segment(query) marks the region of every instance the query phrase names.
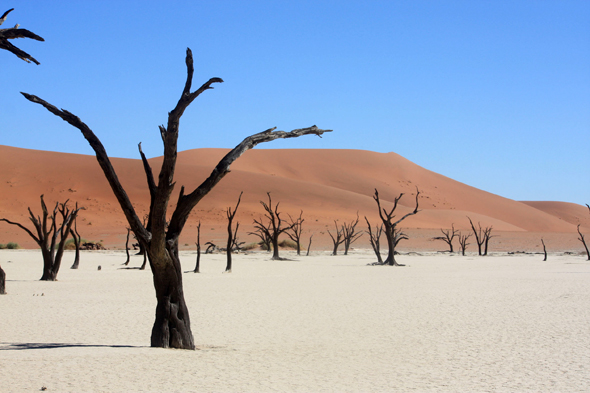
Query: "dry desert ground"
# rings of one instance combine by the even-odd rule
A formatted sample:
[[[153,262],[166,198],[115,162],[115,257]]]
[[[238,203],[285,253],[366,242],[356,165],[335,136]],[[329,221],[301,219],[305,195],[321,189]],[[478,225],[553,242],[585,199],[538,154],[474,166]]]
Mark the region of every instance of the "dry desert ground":
[[[121,268],[126,256],[120,251],[84,251],[79,270],[68,269],[73,255],[67,251],[57,282],[40,282],[42,260],[39,250],[1,250],[0,264],[7,274],[7,294],[0,296],[0,392],[33,392],[45,388],[49,392],[507,392],[590,392],[590,263],[582,255],[550,255],[546,263],[540,255],[495,255],[484,257],[427,253],[398,256],[407,267],[366,266],[375,260],[369,251],[355,250],[348,256],[332,256],[320,251],[308,257],[297,257],[291,252],[284,253],[291,261],[270,261],[267,253],[236,254],[232,274],[223,274],[226,258],[222,255],[204,255],[200,274],[185,273],[184,284],[197,351],[149,348],[149,339],[156,305],[151,272]],[[193,270],[195,254],[187,251],[180,253],[184,270]],[[140,257],[135,256],[130,265],[140,266]]]

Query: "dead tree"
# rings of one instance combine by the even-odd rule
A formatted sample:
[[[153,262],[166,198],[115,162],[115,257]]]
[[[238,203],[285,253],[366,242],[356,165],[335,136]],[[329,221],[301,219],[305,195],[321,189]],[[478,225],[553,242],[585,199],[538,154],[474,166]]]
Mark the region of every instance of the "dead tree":
[[[375,232],[373,232],[372,227],[369,221],[365,215],[365,220],[367,224],[368,228],[368,233],[370,237],[370,243],[376,255],[378,264],[383,264],[382,257],[380,253],[380,239],[383,232],[383,224],[375,227]]]
[[[465,252],[467,247],[470,243],[467,242],[469,238],[472,234],[470,233],[466,234],[468,235],[463,235],[459,232],[458,236],[462,254],[462,256],[465,256]]]
[[[483,228],[482,228],[480,223],[478,221],[478,226],[477,230],[470,217],[467,217],[469,221],[478,246],[478,255],[482,256],[482,245],[484,244],[485,240],[485,233]]]
[[[356,231],[356,227],[359,221],[358,211],[356,220],[349,223],[345,223],[342,225],[343,235],[343,241],[345,249],[344,255],[347,255],[351,244],[358,240],[362,236],[362,232],[358,233]]]
[[[30,221],[31,219],[36,231],[36,235],[22,224],[3,218],[0,221],[4,221],[11,225],[15,225],[24,230],[30,236],[34,239],[41,249],[44,265],[41,280],[46,281],[55,281],[60,267],[66,240],[70,232],[73,223],[80,209],[76,208],[71,211],[67,206],[68,201],[56,204],[51,214],[48,211],[42,195],[40,196],[43,216],[35,216],[29,207]],[[62,222],[58,227],[57,220],[58,211],[62,217]]]
[[[394,199],[394,206],[388,211],[384,208],[381,207],[378,191],[375,188],[375,193],[373,197],[377,204],[380,217],[382,221],[388,245],[389,250],[387,259],[383,263],[384,265],[395,266],[404,266],[397,263],[395,259],[395,250],[397,244],[404,236],[407,240],[407,236],[400,231],[396,234],[397,225],[407,218],[418,213],[420,191],[416,188],[416,205],[414,210],[406,214],[396,221],[392,222],[395,217],[394,213],[397,208],[399,201],[403,196],[405,194],[402,193]]]
[[[482,255],[487,256],[488,254],[488,247],[490,239],[496,236],[492,236],[491,234],[493,227],[492,226],[484,228],[484,254]]]
[[[80,258],[80,254],[81,236],[77,230],[77,216],[76,216],[73,221],[74,221],[73,228],[71,228],[70,233],[73,239],[75,247],[75,258],[73,263],[71,267],[71,269],[78,269],[79,265]],[[77,202],[76,204],[76,210],[78,207]]]
[[[128,266],[130,260],[129,243],[131,228],[127,227],[127,233],[125,249],[126,249],[126,262],[122,265]]]
[[[301,246],[300,244],[301,240],[302,228],[302,224],[304,220],[302,216],[303,211],[301,210],[299,217],[295,221],[289,214],[289,224],[291,225],[290,230],[286,232],[290,239],[296,243],[296,248],[297,254],[299,257],[301,250]]]
[[[333,236],[329,229],[327,231],[333,242],[333,250],[332,255],[337,255],[337,251],[340,244],[344,243],[343,232],[343,227],[339,228],[337,223],[335,219],[334,221],[335,227],[335,233]]]
[[[310,252],[310,250],[312,242],[313,234],[312,234],[309,239],[309,241],[307,249],[306,256],[309,256]]]
[[[21,59],[27,62],[32,62],[38,65],[40,64],[37,60],[27,53],[13,45],[8,41],[9,39],[22,38],[28,38],[40,41],[44,41],[44,39],[28,30],[19,28],[20,24],[16,24],[13,28],[0,29],[0,48],[8,51],[14,54]],[[0,19],[0,26],[4,23],[9,13],[15,9],[13,8],[5,12]]]
[[[543,247],[544,257],[543,261],[547,261],[547,253],[546,246],[544,242],[543,238],[541,238],[541,242]]]
[[[443,236],[433,237],[433,240],[441,240],[447,243],[450,249],[449,252],[452,253],[454,252],[453,243],[453,239],[457,236],[458,232],[458,231],[454,229],[454,224],[452,224],[452,226],[451,230],[443,230],[441,227],[440,231],[442,232]]]
[[[589,261],[590,259],[590,252],[586,242],[585,239],[584,235],[581,233],[580,228],[580,224],[577,225],[577,229],[578,235],[579,235],[578,240],[581,241],[586,251],[588,258]]]
[[[279,236],[283,233],[291,229],[291,225],[283,226],[287,222],[280,218],[280,213],[278,210],[279,203],[277,203],[273,209],[270,192],[267,192],[268,200],[268,204],[263,201],[260,202],[266,212],[265,215],[269,222],[268,226],[264,226],[261,219],[259,220],[254,219],[255,227],[258,231],[262,231],[266,237],[270,239],[273,249],[273,253],[272,260],[282,260],[279,255]]]
[[[200,233],[201,223],[199,220],[197,227],[197,239],[196,243],[197,253],[195,269],[194,268],[193,273],[200,273],[200,262],[201,252],[200,237]]]
[[[227,259],[227,263],[225,272],[231,273],[232,269],[232,250],[235,241],[237,244],[237,231],[239,226],[239,222],[236,227],[235,232],[233,232],[232,227],[232,223],[238,208],[241,201],[242,191],[239,196],[237,203],[233,211],[229,206],[226,211],[226,215],[228,219],[228,225],[227,229],[228,233],[227,247],[226,251]]]
[[[3,270],[0,265],[0,295],[2,295],[6,294],[5,287],[6,274],[5,274],[4,270]]]
[[[191,91],[194,68],[192,52],[187,48],[186,55],[187,78],[179,100],[174,109],[168,113],[167,126],[159,126],[164,148],[164,153],[157,186],[150,170],[145,170],[151,194],[155,196],[150,206],[149,218],[151,226],[149,230],[143,225],[125,191],[120,183],[104,147],[92,130],[76,116],[65,110],[61,110],[38,97],[23,93],[28,100],[42,105],[49,111],[79,129],[95,152],[98,161],[121,207],[132,230],[147,252],[152,272],[157,301],[156,316],[151,335],[151,346],[195,349],[188,310],[184,297],[181,267],[178,248],[179,237],[192,210],[229,171],[231,164],[245,152],[259,144],[281,138],[292,138],[310,134],[321,136],[326,130],[319,129],[315,126],[291,131],[276,131],[272,128],[246,138],[223,157],[206,180],[188,195],[181,186],[175,209],[167,226],[167,211],[172,192],[175,186],[174,177],[177,155],[177,143],[180,119],[187,107],[202,93],[212,88],[212,84],[224,82],[221,78],[212,78],[195,91]],[[149,168],[149,163],[143,166]]]

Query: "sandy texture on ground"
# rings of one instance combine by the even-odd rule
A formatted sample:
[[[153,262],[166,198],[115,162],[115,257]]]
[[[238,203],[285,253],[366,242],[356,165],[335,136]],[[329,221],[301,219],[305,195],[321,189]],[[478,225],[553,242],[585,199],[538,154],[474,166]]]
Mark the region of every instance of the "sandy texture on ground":
[[[580,256],[550,256],[546,263],[539,255],[468,257],[441,255],[399,255],[399,261],[409,266],[400,268],[366,266],[375,259],[368,252],[332,257],[321,253],[306,258],[284,253],[294,261],[270,261],[267,254],[235,255],[233,274],[221,274],[225,266],[224,255],[203,256],[201,274],[185,273],[184,285],[198,351],[149,349],[149,338],[155,310],[155,297],[150,272],[121,268],[124,252],[83,252],[79,270],[69,270],[73,254],[67,253],[57,282],[40,282],[42,260],[39,251],[4,251],[0,251],[0,264],[7,274],[7,295],[0,296],[0,392],[34,392],[46,386],[48,392],[361,392],[424,391],[441,392],[590,391],[590,263]],[[183,253],[181,257],[185,270],[193,269],[195,254]],[[140,257],[135,257],[130,265],[140,266]]]

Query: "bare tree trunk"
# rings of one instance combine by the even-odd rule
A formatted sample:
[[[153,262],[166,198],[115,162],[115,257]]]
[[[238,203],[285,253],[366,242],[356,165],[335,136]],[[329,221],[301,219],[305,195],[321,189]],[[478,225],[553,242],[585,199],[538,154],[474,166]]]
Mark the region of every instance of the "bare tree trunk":
[[[343,239],[345,250],[343,255],[348,255],[348,252],[352,243],[353,243],[357,240],[362,236],[362,232],[360,233],[356,233],[356,227],[359,221],[358,210],[357,212],[357,216],[356,220],[348,224],[344,223],[342,227],[343,233]]]
[[[4,270],[3,270],[0,265],[0,295],[6,294],[5,287],[6,274],[5,274]]]
[[[74,219],[74,228],[71,229],[70,232],[74,241],[75,249],[75,257],[72,267],[71,265],[71,269],[78,269],[79,265],[80,257],[80,249],[81,237],[77,230],[77,215]],[[77,203],[76,205],[76,210],[77,208]]]
[[[446,242],[449,247],[449,252],[452,253],[454,252],[453,244],[453,240],[456,235],[459,232],[454,229],[454,224],[452,224],[452,226],[451,230],[443,230],[441,227],[440,231],[442,232],[443,236],[434,237],[433,240],[441,240],[445,242]]]
[[[587,257],[588,255],[588,260],[590,260],[590,252],[586,242],[585,243],[585,238],[583,234],[581,233],[580,228],[580,224],[578,224],[577,229],[579,236],[578,241],[579,239],[582,243],[586,251]],[[589,208],[590,210],[590,207]]]
[[[547,261],[547,252],[545,244],[543,239],[541,237],[541,240],[543,248],[544,253],[544,257],[543,261]]]
[[[129,242],[130,236],[131,228],[127,228],[127,233],[125,249],[126,249],[126,262],[122,265],[128,266],[128,265],[130,262]]]
[[[279,203],[277,203],[273,209],[270,192],[266,192],[269,200],[268,204],[263,201],[260,202],[266,212],[265,217],[270,221],[267,227],[262,222],[262,218],[258,220],[254,219],[255,226],[261,235],[257,235],[264,239],[265,238],[270,239],[273,247],[273,253],[272,260],[279,260],[283,259],[279,255],[279,235],[289,230],[293,227],[293,224],[285,227],[282,226],[286,221],[280,218],[280,213],[278,210]]]
[[[143,256],[143,261],[141,266],[139,270],[145,270],[147,262],[148,257],[148,253],[144,251]]]
[[[200,273],[200,262],[201,252],[200,237],[200,233],[201,223],[199,220],[197,227],[197,242],[195,243],[197,248],[197,252],[196,263],[195,268],[193,272],[196,273]]]
[[[295,220],[289,215],[291,230],[286,232],[290,239],[296,243],[296,248],[297,254],[299,257],[301,250],[301,244],[302,224],[304,220],[302,216],[303,211],[301,210],[299,217]]]
[[[460,232],[459,235],[459,242],[461,247],[462,255],[463,256],[465,256],[465,252],[467,247],[470,243],[467,242],[467,241],[471,235],[471,233],[470,233],[466,235],[462,235]]]
[[[310,252],[310,250],[312,242],[313,234],[312,234],[309,239],[309,243],[308,244],[306,256],[309,256]]]
[[[227,255],[226,273],[231,273],[232,269],[232,250],[235,239],[237,236],[237,227],[234,235],[232,228],[232,223],[238,208],[241,201],[241,197],[243,194],[243,190],[239,197],[236,205],[232,213],[231,207],[228,207],[226,211],[226,215],[228,219],[228,228],[227,226],[228,235],[226,255]]]
[[[328,229],[327,231],[333,242],[333,250],[332,254],[333,256],[337,255],[338,248],[340,244],[342,244],[344,240],[343,237],[343,232],[344,232],[343,228],[339,230],[336,220],[334,220],[335,228],[335,232],[334,236]]]
[[[376,228],[375,233],[373,233],[371,225],[369,221],[365,215],[365,220],[368,226],[368,233],[370,237],[370,243],[377,258],[377,264],[383,265],[382,257],[380,253],[380,240],[383,230],[383,224],[377,227]]]
[[[478,247],[478,255],[482,257],[482,246],[485,241],[485,236],[482,228],[480,223],[478,223],[478,227],[477,231],[472,221],[469,217],[467,217],[470,222]]]

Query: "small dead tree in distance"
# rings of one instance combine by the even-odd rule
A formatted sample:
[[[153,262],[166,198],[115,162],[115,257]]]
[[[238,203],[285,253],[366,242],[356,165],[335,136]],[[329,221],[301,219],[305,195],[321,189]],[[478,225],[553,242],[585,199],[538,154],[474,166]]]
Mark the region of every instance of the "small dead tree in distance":
[[[398,204],[404,193],[400,193],[400,195],[394,199],[394,206],[388,211],[384,208],[381,207],[378,191],[376,188],[373,197],[377,204],[379,214],[383,224],[388,244],[388,248],[389,250],[387,259],[383,263],[384,265],[395,266],[404,266],[397,263],[395,259],[395,249],[398,242],[402,240],[399,236],[403,236],[404,234],[400,232],[398,233],[398,239],[396,239],[396,231],[397,225],[407,218],[418,213],[420,191],[416,187],[416,205],[414,210],[406,214],[396,221],[392,222],[395,217],[394,213],[397,208]]]
[[[126,261],[123,265],[127,267],[130,261],[129,243],[131,228],[127,227],[126,246],[125,244],[126,254]]]
[[[454,224],[452,224],[452,228],[449,230],[443,230],[441,227],[440,231],[442,232],[443,236],[434,237],[431,239],[436,240],[441,240],[447,243],[449,247],[449,252],[452,253],[454,252],[453,243],[453,239],[457,236],[458,232],[458,231],[454,229]]]
[[[32,62],[38,65],[41,64],[36,59],[24,51],[11,44],[8,40],[18,38],[28,38],[40,41],[44,41],[44,39],[30,31],[26,29],[20,29],[18,23],[12,28],[0,29],[0,48],[8,51],[14,54],[21,59],[27,62]],[[4,23],[9,13],[15,9],[13,8],[5,12],[0,19],[0,26]]]
[[[97,160],[119,203],[133,232],[147,251],[152,272],[157,301],[155,322],[152,329],[151,340],[151,347],[169,347],[185,349],[195,349],[194,341],[190,326],[190,319],[183,292],[182,273],[178,250],[179,237],[191,211],[199,202],[229,171],[230,165],[245,152],[259,144],[281,138],[291,138],[312,134],[320,136],[330,130],[321,130],[314,126],[289,132],[277,131],[273,128],[246,138],[222,158],[208,178],[192,192],[185,194],[184,187],[181,187],[175,210],[167,227],[166,222],[168,204],[175,184],[174,180],[180,119],[186,109],[201,93],[212,88],[212,84],[224,82],[221,78],[211,78],[195,91],[191,91],[194,69],[192,52],[187,48],[186,55],[187,79],[180,98],[174,109],[169,112],[167,126],[161,125],[159,128],[164,146],[164,154],[157,185],[150,171],[145,170],[151,192],[155,197],[150,206],[151,231],[143,225],[125,191],[120,183],[104,147],[91,129],[76,116],[65,110],[61,110],[36,96],[22,93],[30,101],[41,105],[49,111],[80,130],[95,152]]]
[[[366,216],[364,217],[368,227],[368,233],[370,237],[370,243],[376,255],[378,264],[383,264],[382,257],[380,253],[380,239],[383,232],[383,224],[375,227],[375,232],[372,231],[372,227],[369,221]]]
[[[340,244],[344,243],[343,232],[343,228],[339,228],[337,223],[335,219],[334,221],[335,227],[335,233],[333,236],[329,229],[327,231],[333,242],[333,250],[332,255],[337,255],[337,251]]]
[[[459,232],[458,236],[462,254],[462,256],[465,256],[465,252],[467,247],[470,243],[467,242],[470,237],[471,237],[472,233],[468,233],[467,235],[464,235]]]
[[[243,194],[243,190],[239,196],[237,203],[232,213],[231,207],[228,207],[226,211],[226,215],[228,219],[228,225],[227,229],[228,233],[227,248],[226,252],[227,258],[227,263],[225,272],[231,273],[232,269],[232,249],[235,242],[237,238],[237,231],[239,226],[239,222],[236,228],[235,233],[233,232],[232,227],[232,223],[241,201],[241,197]]]
[[[279,203],[277,203],[273,209],[270,192],[267,192],[268,200],[268,204],[263,201],[260,202],[266,212],[265,216],[269,221],[269,225],[265,226],[262,222],[262,220],[254,220],[255,228],[259,231],[264,232],[264,236],[271,240],[273,252],[272,260],[283,260],[279,255],[279,236],[283,233],[291,229],[292,225],[286,226],[282,226],[287,222],[279,217],[281,213],[278,211]]]
[[[73,221],[74,221],[73,227],[70,229],[70,233],[73,239],[75,247],[75,256],[74,261],[71,267],[71,269],[78,269],[79,265],[80,257],[80,247],[82,238],[77,229],[77,216],[76,216]],[[76,209],[78,209],[78,205],[76,202]]]
[[[299,257],[301,250],[301,245],[302,223],[305,221],[302,217],[303,212],[302,209],[299,216],[295,221],[288,213],[289,219],[290,229],[286,233],[292,241],[296,242],[296,252]]]
[[[263,222],[262,217],[257,220],[254,220],[254,225],[256,229],[254,232],[249,232],[248,234],[256,236],[261,239],[260,243],[265,251],[271,252],[272,248],[272,243],[270,237],[270,222],[265,226]]]
[[[197,227],[197,240],[195,244],[196,244],[197,252],[195,270],[194,268],[193,273],[200,273],[200,260],[201,254],[200,235],[201,221],[199,221]]]
[[[467,217],[469,221],[478,246],[478,255],[482,256],[486,256],[488,251],[488,247],[489,241],[492,238],[491,233],[493,228],[492,226],[488,227],[482,228],[481,223],[478,222],[478,226],[477,230],[470,217]],[[485,246],[483,254],[482,252],[482,246]]]
[[[310,252],[310,250],[312,242],[313,235],[314,234],[310,235],[309,241],[307,249],[306,256],[309,256]]]
[[[543,238],[541,238],[541,242],[543,247],[544,257],[543,261],[547,261],[547,253],[546,246],[544,242]]]
[[[356,220],[349,223],[342,224],[344,248],[345,247],[344,255],[348,255],[348,252],[351,244],[358,240],[362,236],[362,232],[356,233],[356,227],[359,221],[358,210]]]
[[[32,237],[41,249],[44,265],[41,280],[46,281],[55,281],[60,267],[66,240],[70,232],[72,224],[81,208],[70,210],[67,206],[68,201],[56,204],[51,214],[48,211],[42,194],[41,197],[42,216],[35,216],[29,206],[28,210],[30,215],[29,219],[33,222],[37,235],[21,224],[2,217],[0,221],[4,221],[9,224],[17,226],[25,231],[28,235]],[[62,223],[58,228],[57,224],[57,216],[58,210],[62,217]],[[57,241],[58,234],[61,238]]]

